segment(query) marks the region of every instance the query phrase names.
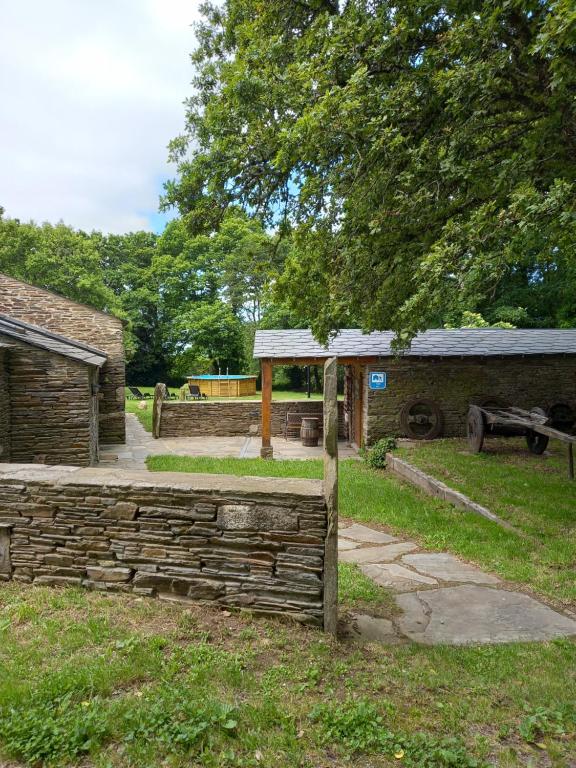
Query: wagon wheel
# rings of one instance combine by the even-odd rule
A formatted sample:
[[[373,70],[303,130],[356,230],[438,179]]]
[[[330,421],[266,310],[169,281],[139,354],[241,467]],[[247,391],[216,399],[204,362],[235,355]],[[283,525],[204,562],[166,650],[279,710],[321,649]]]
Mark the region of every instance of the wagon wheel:
[[[482,412],[478,406],[470,405],[467,420],[467,431],[469,450],[473,453],[478,453],[482,450],[485,434],[485,427],[484,418]]]
[[[526,434],[526,439],[529,451],[536,455],[541,455],[546,450],[549,441],[549,437],[532,430],[528,430]],[[542,408],[536,407],[532,409],[532,411],[546,417],[546,413]]]
[[[415,439],[433,439],[437,437],[442,433],[443,423],[442,411],[435,401],[426,399],[414,399],[409,401],[404,405],[400,414],[400,424],[403,431],[408,437]]]
[[[564,432],[570,432],[576,421],[576,417],[572,408],[566,403],[559,402],[552,405],[548,410],[547,415],[549,416],[552,427]]]

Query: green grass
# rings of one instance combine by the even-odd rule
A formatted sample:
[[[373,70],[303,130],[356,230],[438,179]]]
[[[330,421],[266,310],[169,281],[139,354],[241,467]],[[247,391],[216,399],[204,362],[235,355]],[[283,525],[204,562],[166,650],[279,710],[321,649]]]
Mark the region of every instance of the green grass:
[[[402,448],[397,451],[398,455],[485,506],[524,533],[524,538],[515,537],[522,543],[525,561],[523,568],[520,564],[509,577],[532,583],[549,596],[562,598],[573,603],[576,599],[576,484],[567,478],[566,451],[556,443],[550,442],[549,456],[535,456],[529,452],[524,441],[519,439],[491,439],[486,441],[485,450],[479,454],[468,454],[466,441],[453,439],[419,444],[412,448]]]
[[[0,765],[112,768],[208,766],[212,768],[315,768],[323,765],[424,768],[468,768],[492,765],[569,768],[575,748],[576,645],[569,641],[474,648],[367,645],[332,640],[313,629],[198,605],[178,606],[147,598],[22,585],[11,582],[0,587]],[[345,582],[343,588],[349,600],[371,599],[369,592]]]
[[[543,523],[539,537],[527,537],[506,529],[471,512],[465,512],[424,494],[401,482],[385,472],[370,470],[364,463],[350,459],[340,462],[339,510],[342,517],[382,525],[395,534],[415,539],[422,547],[434,550],[448,550],[512,582],[529,586],[535,591],[562,606],[576,608],[575,552],[574,537],[576,517],[572,511],[572,522],[566,518],[564,533],[556,537],[554,528],[548,529]],[[321,460],[293,461],[268,461],[260,459],[220,459],[201,457],[155,456],[146,459],[150,470],[265,476],[322,478]],[[560,514],[557,510],[549,510],[551,519]],[[573,494],[568,500],[574,510]]]

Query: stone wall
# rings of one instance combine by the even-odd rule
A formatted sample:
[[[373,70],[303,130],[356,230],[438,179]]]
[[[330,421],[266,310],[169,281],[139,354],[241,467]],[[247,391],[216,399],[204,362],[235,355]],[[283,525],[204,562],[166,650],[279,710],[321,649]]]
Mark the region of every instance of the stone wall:
[[[364,438],[367,444],[372,444],[381,437],[401,434],[399,419],[401,408],[411,398],[418,397],[436,400],[442,410],[444,422],[443,435],[449,437],[466,435],[466,421],[469,404],[488,398],[498,397],[511,404],[526,409],[537,406],[546,408],[557,402],[566,402],[576,411],[576,356],[539,356],[541,357],[511,358],[432,359],[426,360],[389,358],[380,365],[369,366],[368,370],[387,372],[387,390],[374,391],[365,386]]]
[[[0,462],[6,462],[10,460],[10,409],[8,385],[8,378],[6,366],[6,358],[8,350],[0,347]]]
[[[0,312],[95,347],[106,353],[108,358],[100,373],[101,400],[99,410],[101,443],[125,443],[125,397],[124,392],[125,372],[123,336],[123,324],[120,319],[85,305],[79,304],[56,294],[0,274]]]
[[[116,470],[0,464],[0,550],[0,562],[11,562],[4,578],[39,584],[84,586],[91,589],[123,591],[175,600],[208,600],[224,606],[246,607],[267,614],[289,614],[302,621],[321,626],[323,622],[323,588],[326,511],[322,482],[309,480],[137,472]]]
[[[259,429],[261,422],[261,401],[241,401],[237,400],[213,402],[209,401],[166,401],[162,403],[159,437],[248,435],[251,425]],[[318,400],[303,400],[299,401],[272,401],[272,436],[283,436],[287,412],[300,413],[318,417],[322,425],[323,411],[323,402]],[[339,401],[339,434],[342,439],[346,439],[346,425],[344,419],[343,403]]]
[[[32,463],[89,465],[95,462],[98,442],[93,410],[97,407],[96,398],[91,395],[91,381],[97,370],[79,362],[1,335],[0,343],[4,342],[11,344],[4,356],[4,390],[8,389],[10,401],[9,457],[11,461]]]

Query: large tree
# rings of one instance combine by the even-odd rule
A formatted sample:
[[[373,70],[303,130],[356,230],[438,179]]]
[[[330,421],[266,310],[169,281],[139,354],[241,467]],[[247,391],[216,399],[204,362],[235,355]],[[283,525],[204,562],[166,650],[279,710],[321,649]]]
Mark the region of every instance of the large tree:
[[[446,2],[382,2],[378,0],[226,0],[223,5],[206,3],[194,56],[194,95],[189,99],[186,131],[171,144],[172,157],[179,162],[179,178],[166,186],[166,204],[177,204],[192,232],[215,229],[229,206],[238,204],[283,232],[293,229],[296,245],[278,289],[298,314],[323,338],[333,329],[358,324],[367,330],[393,328],[403,337],[464,310],[485,310],[499,297],[502,314],[522,316],[522,292],[574,275],[576,232],[576,14],[572,0],[450,0]],[[563,297],[565,322],[574,322],[575,288]],[[498,293],[506,282],[518,289],[510,300]]]

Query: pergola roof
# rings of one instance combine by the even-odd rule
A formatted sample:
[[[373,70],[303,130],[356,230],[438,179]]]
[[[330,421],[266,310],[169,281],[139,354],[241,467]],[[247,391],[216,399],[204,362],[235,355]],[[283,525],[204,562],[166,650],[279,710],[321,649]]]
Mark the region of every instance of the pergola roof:
[[[523,329],[474,328],[470,329],[436,329],[425,331],[414,338],[409,348],[398,353],[405,357],[470,357],[548,355],[576,355],[576,329]],[[254,346],[254,357],[269,359],[324,359],[332,356],[349,358],[360,357],[387,357],[396,354],[392,348],[394,333],[389,331],[375,332],[365,334],[359,329],[342,329],[325,347],[315,340],[309,328],[292,330],[256,330]]]
[[[29,324],[0,313],[0,334],[19,340],[25,343],[75,360],[92,366],[101,367],[105,362],[108,356],[104,352],[95,348],[48,331],[43,328]]]

